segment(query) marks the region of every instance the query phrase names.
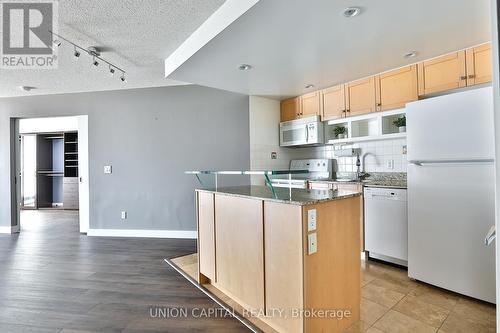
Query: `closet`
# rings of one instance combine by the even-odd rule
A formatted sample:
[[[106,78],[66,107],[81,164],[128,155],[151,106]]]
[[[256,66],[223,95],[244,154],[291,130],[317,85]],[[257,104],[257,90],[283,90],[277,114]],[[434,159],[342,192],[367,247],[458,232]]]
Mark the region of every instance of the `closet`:
[[[58,133],[48,133],[26,134],[21,136],[22,162],[22,206],[26,209],[44,209],[51,208],[78,209],[78,136],[77,132],[62,132]]]

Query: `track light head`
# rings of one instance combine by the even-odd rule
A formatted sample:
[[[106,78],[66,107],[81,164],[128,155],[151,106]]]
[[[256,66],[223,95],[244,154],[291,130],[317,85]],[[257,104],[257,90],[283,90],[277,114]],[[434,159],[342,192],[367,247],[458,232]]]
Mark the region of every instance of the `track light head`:
[[[126,83],[126,80],[124,72],[120,78],[120,80],[124,83]]]
[[[109,69],[110,76],[114,76],[115,70],[114,68],[110,66]]]
[[[80,58],[81,53],[75,48],[74,52],[74,56],[75,60],[78,60],[79,56]]]
[[[99,66],[99,63],[94,57],[93,62],[92,64],[96,67]]]
[[[58,47],[60,47],[62,43],[60,40],[56,39],[54,41],[53,39],[53,44]]]

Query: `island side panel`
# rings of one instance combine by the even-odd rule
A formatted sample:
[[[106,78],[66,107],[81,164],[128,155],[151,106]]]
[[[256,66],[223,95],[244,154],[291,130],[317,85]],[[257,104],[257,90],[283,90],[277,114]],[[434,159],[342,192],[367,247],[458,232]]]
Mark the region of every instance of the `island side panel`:
[[[215,199],[216,255],[216,264],[217,280],[214,285],[247,309],[264,311],[264,287],[263,212],[263,201],[259,200],[216,193]]]
[[[361,196],[332,201],[315,205],[303,206],[304,253],[304,303],[305,309],[333,310],[347,310],[351,312],[351,317],[340,320],[333,318],[305,318],[305,333],[322,332],[341,332],[360,319],[361,280],[359,247],[360,241],[360,216]],[[317,253],[308,255],[308,236],[312,233],[316,233],[317,239]],[[308,226],[307,222],[309,209],[316,209],[316,230],[308,232]]]
[[[302,207],[300,206],[264,201],[264,241],[265,263],[265,300],[267,313],[266,323],[280,332],[298,333],[303,332],[303,320],[299,317],[293,318],[293,310],[303,308],[303,276],[302,212]],[[285,310],[280,314],[278,310]]]
[[[207,192],[197,192],[198,204],[198,248],[199,268],[199,272],[214,283],[216,280],[216,266],[215,262],[216,258],[215,237],[215,211],[214,194]],[[208,281],[202,281],[204,278],[200,276],[200,283],[205,283]]]

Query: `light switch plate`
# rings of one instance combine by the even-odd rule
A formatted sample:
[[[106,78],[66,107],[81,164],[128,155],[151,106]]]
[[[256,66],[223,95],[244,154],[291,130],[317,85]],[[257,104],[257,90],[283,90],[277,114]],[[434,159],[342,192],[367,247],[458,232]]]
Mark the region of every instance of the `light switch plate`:
[[[309,209],[308,212],[308,231],[312,231],[316,230],[316,209]]]
[[[122,211],[121,214],[121,219],[127,219],[127,212],[126,211]]]
[[[104,174],[112,174],[112,166],[110,165],[106,165],[108,166],[104,166]]]
[[[317,252],[317,234],[315,233],[313,233],[308,235],[308,253],[309,255],[313,254]]]

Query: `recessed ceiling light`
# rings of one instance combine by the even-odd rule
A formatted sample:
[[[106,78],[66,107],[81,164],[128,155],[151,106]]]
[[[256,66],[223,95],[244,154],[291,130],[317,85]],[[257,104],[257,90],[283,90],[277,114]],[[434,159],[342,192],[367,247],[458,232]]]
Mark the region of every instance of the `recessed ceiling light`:
[[[415,51],[410,51],[404,54],[405,59],[406,58],[412,58],[416,56],[417,54],[417,52]]]
[[[240,70],[244,71],[252,69],[252,66],[247,64],[242,64],[237,68]]]
[[[28,92],[34,89],[35,89],[35,87],[27,86],[19,86],[19,88],[20,90]]]
[[[350,18],[358,15],[361,13],[361,9],[358,7],[349,7],[345,9],[344,10],[342,13],[344,17]]]
[[[308,84],[304,87],[307,89],[313,88],[315,86],[312,84]]]

